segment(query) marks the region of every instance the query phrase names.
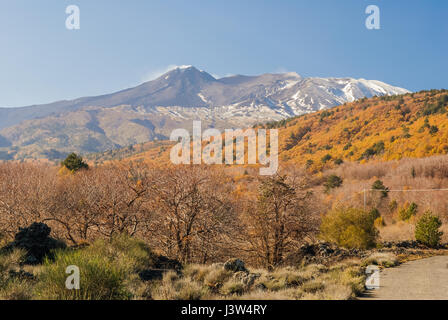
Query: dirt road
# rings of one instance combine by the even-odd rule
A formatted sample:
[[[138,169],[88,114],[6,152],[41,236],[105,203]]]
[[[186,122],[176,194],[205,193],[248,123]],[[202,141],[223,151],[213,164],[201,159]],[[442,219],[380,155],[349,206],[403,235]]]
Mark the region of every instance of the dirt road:
[[[372,299],[391,300],[425,300],[429,299],[442,300],[448,299],[448,256],[438,256],[409,262],[394,268],[383,269],[380,274],[380,288],[376,290],[368,290],[366,296],[362,298],[368,300]]]

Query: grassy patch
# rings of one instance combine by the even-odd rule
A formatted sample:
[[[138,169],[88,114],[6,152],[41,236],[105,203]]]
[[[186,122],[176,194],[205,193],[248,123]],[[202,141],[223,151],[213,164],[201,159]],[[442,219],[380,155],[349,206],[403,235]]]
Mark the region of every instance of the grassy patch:
[[[360,260],[351,259],[331,267],[320,265],[310,265],[298,268],[288,267],[279,268],[272,271],[268,271],[264,269],[254,269],[246,273],[236,273],[225,271],[221,265],[202,266],[196,265],[186,266],[183,274],[167,273],[164,277],[156,286],[151,297],[155,299],[229,299],[286,300],[305,299],[309,300],[320,299],[352,299],[363,291],[365,278]],[[248,282],[247,279],[254,279]]]
[[[23,252],[17,251],[0,256],[0,299],[64,299],[68,300],[75,299],[91,300],[130,299],[182,300],[224,299],[291,300],[297,299],[306,300],[336,300],[353,299],[363,293],[365,281],[365,266],[372,264],[384,267],[393,267],[403,260],[405,256],[397,256],[388,252],[375,252],[364,259],[351,258],[331,265],[314,264],[297,267],[280,267],[270,271],[263,269],[253,269],[237,272],[225,270],[223,264],[202,265],[196,264],[187,265],[181,270],[166,271],[161,278],[144,281],[139,276],[139,272],[155,266],[156,257],[146,245],[140,241],[126,236],[119,236],[109,241],[98,241],[84,248],[60,250],[56,252],[54,260],[48,260],[41,266],[22,266]],[[80,290],[67,290],[65,284],[67,277],[66,268],[71,265],[79,266],[81,276]],[[420,250],[418,254],[408,254],[405,259],[424,258],[436,251]]]
[[[398,258],[393,253],[381,252],[376,252],[371,255],[365,259],[363,260],[362,265],[365,266],[372,265],[376,265],[387,268],[396,266],[400,263],[399,262]]]
[[[149,249],[140,241],[124,236],[118,236],[109,241],[100,240],[86,248],[75,250],[63,250],[56,252],[54,261],[46,260],[38,277],[38,283],[36,287],[36,297],[40,299],[73,300],[102,300],[131,299],[134,295],[130,289],[138,271],[150,265],[152,255]],[[80,273],[80,290],[68,290],[65,283],[68,276],[65,269],[69,266],[78,266]]]

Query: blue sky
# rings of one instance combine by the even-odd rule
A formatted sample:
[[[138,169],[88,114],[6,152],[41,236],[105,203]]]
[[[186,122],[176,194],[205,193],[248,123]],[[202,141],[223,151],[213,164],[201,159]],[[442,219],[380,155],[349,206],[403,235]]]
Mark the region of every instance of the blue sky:
[[[434,0],[223,0],[69,0],[0,0],[0,106],[21,106],[112,92],[136,85],[155,76],[173,65],[193,65],[214,75],[245,74],[252,75],[271,72],[295,71],[303,76],[336,77],[353,77],[379,80],[415,91],[424,89],[448,88],[448,1]],[[70,31],[65,28],[65,8],[72,4],[78,5],[81,11],[81,30]],[[371,4],[379,6],[381,13],[381,30],[367,30],[365,26],[365,8]]]

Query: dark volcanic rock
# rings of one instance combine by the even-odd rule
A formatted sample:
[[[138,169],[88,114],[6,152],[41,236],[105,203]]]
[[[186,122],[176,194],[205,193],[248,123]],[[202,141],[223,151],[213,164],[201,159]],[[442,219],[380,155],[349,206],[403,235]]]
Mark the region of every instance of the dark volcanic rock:
[[[177,260],[173,259],[168,259],[170,258],[160,255],[153,255],[151,263],[151,268],[139,271],[139,276],[142,280],[146,281],[155,280],[161,280],[166,272],[170,271],[174,271],[179,274],[183,267],[181,263]]]
[[[156,269],[163,269],[174,270],[178,271],[182,269],[182,265],[178,260],[172,259],[167,258],[169,257],[161,256],[156,256],[153,260],[153,267]]]
[[[405,241],[385,242],[381,245],[385,248],[392,248],[415,249],[427,249],[429,248],[425,245],[417,241],[413,240],[405,240]],[[443,244],[439,247],[444,248]]]
[[[245,264],[242,260],[238,259],[230,259],[224,263],[224,269],[229,271],[238,272],[242,271],[243,272],[247,272],[247,269],[245,268]]]
[[[340,248],[330,243],[324,242],[319,242],[315,243],[309,243],[302,245],[299,249],[297,253],[291,254],[285,258],[285,264],[288,265],[308,264],[312,263],[323,264],[334,262],[348,258],[355,257],[361,258],[366,256],[366,252],[362,250],[356,249],[348,249]]]
[[[165,269],[147,269],[149,270],[144,270],[140,272],[139,273],[139,277],[144,281],[156,280],[160,280],[163,278],[163,274],[168,270]]]

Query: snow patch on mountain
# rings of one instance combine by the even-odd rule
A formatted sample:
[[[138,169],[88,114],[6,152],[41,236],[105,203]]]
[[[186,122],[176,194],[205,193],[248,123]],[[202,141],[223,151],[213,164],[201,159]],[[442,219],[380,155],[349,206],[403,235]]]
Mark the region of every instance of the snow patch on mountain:
[[[43,119],[52,115],[61,115],[90,107],[101,108],[106,112],[120,106],[127,106],[138,110],[139,115],[149,114],[156,119],[158,115],[169,117],[174,123],[178,120],[208,119],[213,126],[227,127],[240,126],[246,127],[258,123],[282,119],[329,108],[366,97],[402,94],[409,92],[405,89],[397,87],[375,80],[344,78],[305,78],[294,72],[275,74],[264,74],[257,76],[234,75],[217,79],[208,73],[189,65],[175,67],[153,80],[144,83],[136,87],[109,94],[93,97],[86,97],[68,101],[62,101],[49,104],[22,108],[0,108],[0,129],[11,127],[28,120]],[[118,119],[113,121],[118,126],[125,125]],[[154,126],[165,126],[162,121]]]

